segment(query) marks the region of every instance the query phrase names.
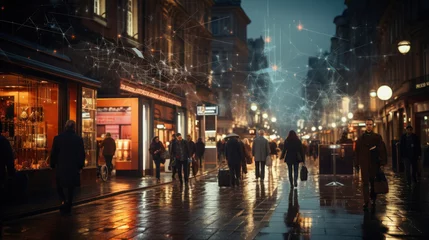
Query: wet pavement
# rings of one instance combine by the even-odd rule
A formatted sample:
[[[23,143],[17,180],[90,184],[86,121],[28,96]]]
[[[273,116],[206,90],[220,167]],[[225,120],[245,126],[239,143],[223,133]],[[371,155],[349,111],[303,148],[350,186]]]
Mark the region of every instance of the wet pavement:
[[[264,182],[256,181],[252,168],[239,187],[218,187],[215,173],[191,180],[188,186],[181,187],[178,183],[168,184],[140,191],[119,195],[75,207],[71,216],[62,216],[57,212],[50,213],[4,223],[3,239],[405,239],[429,239],[429,228],[425,227],[429,221],[429,184],[426,177],[419,186],[407,187],[402,177],[396,177],[392,174],[388,175],[390,190],[389,194],[379,197],[376,209],[366,213],[361,209],[363,204],[358,175],[337,178],[345,187],[325,187],[333,178],[328,176],[319,176],[316,169],[311,167],[308,181],[299,183],[297,190],[290,190],[285,166],[283,164],[268,173]]]

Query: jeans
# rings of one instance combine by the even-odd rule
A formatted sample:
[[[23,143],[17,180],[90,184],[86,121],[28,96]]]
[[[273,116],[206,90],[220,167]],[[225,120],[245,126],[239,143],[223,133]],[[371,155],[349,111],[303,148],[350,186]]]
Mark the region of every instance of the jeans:
[[[112,163],[113,155],[104,155],[105,163],[106,161],[106,166],[108,167],[109,173],[113,170],[113,165]]]
[[[177,171],[180,182],[182,182],[182,167],[183,169],[183,175],[185,179],[185,182],[188,182],[188,170],[189,172],[188,165],[189,165],[187,160],[183,161],[176,160]]]
[[[230,172],[231,185],[233,186],[237,185],[238,187],[240,178],[241,165],[240,163],[236,163],[234,164],[228,164]]]
[[[288,168],[288,172],[289,180],[291,184],[296,183],[297,183],[298,177],[298,175],[299,163],[292,164],[288,163],[287,164]],[[292,167],[293,169],[293,176],[292,173]]]
[[[154,158],[154,162],[156,167],[156,178],[159,179],[160,179],[160,163],[161,165],[160,160],[159,158]]]
[[[403,158],[405,174],[406,174],[406,178],[408,183],[411,183],[411,177],[414,182],[417,182],[417,170],[418,166],[417,165],[417,161],[409,158]]]
[[[255,174],[256,172],[256,178],[259,178],[264,179],[265,173],[265,161],[255,161],[256,169]]]

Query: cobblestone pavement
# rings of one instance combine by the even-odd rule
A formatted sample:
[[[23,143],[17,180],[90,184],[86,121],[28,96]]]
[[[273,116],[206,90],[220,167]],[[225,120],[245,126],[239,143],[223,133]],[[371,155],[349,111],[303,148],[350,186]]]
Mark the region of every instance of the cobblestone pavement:
[[[253,169],[250,169],[240,187],[218,187],[215,173],[192,180],[186,188],[176,183],[164,185],[141,191],[120,195],[79,206],[74,209],[72,216],[62,216],[55,212],[5,223],[3,234],[4,239],[404,239],[429,239],[429,228],[425,227],[429,221],[429,195],[427,178],[419,186],[407,187],[404,183],[402,177],[389,176],[390,193],[379,198],[376,209],[367,213],[362,210],[362,199],[359,178],[355,176],[337,178],[346,186],[336,188],[324,186],[333,179],[317,175],[317,169],[310,167],[309,181],[300,182],[297,190],[290,190],[284,163],[268,173],[264,182],[255,181]]]

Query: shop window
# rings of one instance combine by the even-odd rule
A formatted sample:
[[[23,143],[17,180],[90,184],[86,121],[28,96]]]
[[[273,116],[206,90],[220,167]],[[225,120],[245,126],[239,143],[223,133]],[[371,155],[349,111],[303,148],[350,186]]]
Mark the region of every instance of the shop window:
[[[53,139],[58,133],[58,85],[42,80],[24,78],[20,76],[10,75],[2,75],[0,83],[0,131],[10,142],[14,152],[15,161],[15,168],[18,170],[32,170],[49,168],[49,155],[52,145]]]
[[[96,108],[96,91],[92,89],[82,88],[82,136],[84,143],[86,156],[85,154],[85,167],[92,167],[96,166],[96,150],[97,146],[96,141],[96,128],[95,124]]]
[[[131,106],[123,106],[121,107],[113,106],[111,107],[97,107],[97,140],[100,144],[104,138],[106,133],[110,133],[112,138],[115,140],[117,150],[113,159],[117,162],[126,161],[131,161],[131,145],[132,128],[131,119]]]

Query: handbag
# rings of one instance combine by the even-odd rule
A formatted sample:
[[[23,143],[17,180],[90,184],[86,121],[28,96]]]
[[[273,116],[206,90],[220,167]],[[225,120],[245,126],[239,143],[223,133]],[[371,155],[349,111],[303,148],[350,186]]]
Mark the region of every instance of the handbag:
[[[389,191],[387,179],[384,172],[380,170],[379,171],[376,175],[374,183],[374,193],[379,194],[387,194]]]
[[[301,168],[300,173],[300,177],[301,181],[307,181],[308,177],[308,170],[306,166],[304,164]]]
[[[272,166],[272,162],[271,157],[269,154],[266,158],[265,165],[268,166]]]

